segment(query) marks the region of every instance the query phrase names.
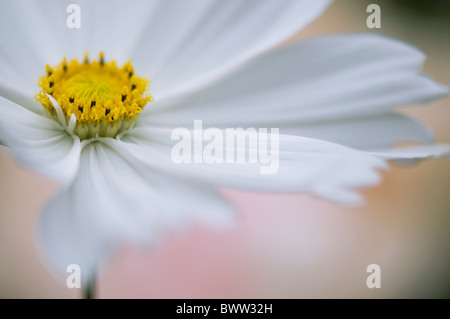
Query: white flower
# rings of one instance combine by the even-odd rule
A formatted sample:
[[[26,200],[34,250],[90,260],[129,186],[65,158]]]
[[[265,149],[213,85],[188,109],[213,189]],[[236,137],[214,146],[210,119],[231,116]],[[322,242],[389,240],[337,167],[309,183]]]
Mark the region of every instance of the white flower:
[[[54,265],[62,271],[70,264],[80,264],[85,273],[92,275],[96,266],[122,242],[149,243],[169,229],[183,229],[187,223],[198,222],[220,227],[233,220],[233,210],[214,190],[220,186],[252,190],[307,192],[340,202],[355,203],[360,201],[356,188],[378,184],[378,169],[385,167],[384,159],[409,160],[440,156],[449,152],[447,145],[433,145],[433,134],[420,123],[396,111],[395,107],[428,102],[447,94],[449,90],[419,73],[425,56],[416,48],[393,39],[371,34],[339,35],[308,40],[279,48],[282,43],[318,16],[330,2],[325,0],[172,1],[81,1],[81,29],[66,28],[67,13],[62,3],[56,1],[38,2],[2,1],[0,24],[4,32],[0,40],[2,49],[0,65],[0,139],[22,163],[61,182],[62,190],[45,208],[40,225],[44,248]],[[124,62],[131,58],[136,74],[152,79],[151,92],[156,101],[146,105],[138,117],[131,116],[131,124],[117,129],[113,134],[80,133],[81,116],[70,113],[53,100],[47,111],[33,98],[40,90],[36,84],[47,63],[53,65],[66,58],[82,57],[86,48],[90,53],[105,52],[106,58]],[[170,156],[172,146],[171,133],[176,126],[190,128],[196,119],[202,119],[204,127],[275,127],[280,128],[280,167],[277,174],[262,175],[257,164],[174,164]],[[415,142],[421,145],[399,149],[394,146],[403,141]]]

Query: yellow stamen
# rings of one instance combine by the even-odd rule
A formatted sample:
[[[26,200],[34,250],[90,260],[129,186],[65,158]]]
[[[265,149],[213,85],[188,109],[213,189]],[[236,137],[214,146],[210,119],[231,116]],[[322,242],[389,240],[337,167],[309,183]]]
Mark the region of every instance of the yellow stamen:
[[[106,62],[102,51],[98,61],[89,62],[88,54],[86,52],[81,63],[76,59],[72,59],[68,63],[65,57],[61,63],[52,67],[46,64],[46,74],[40,77],[38,83],[42,90],[34,97],[41,103],[51,116],[57,119],[56,111],[47,94],[51,95],[59,104],[68,122],[73,113],[77,121],[73,132],[83,139],[91,138],[97,136],[107,136],[114,137],[123,130],[129,128],[147,103],[154,100],[149,93],[144,93],[148,90],[149,80],[135,75],[131,60],[118,69],[115,61]]]

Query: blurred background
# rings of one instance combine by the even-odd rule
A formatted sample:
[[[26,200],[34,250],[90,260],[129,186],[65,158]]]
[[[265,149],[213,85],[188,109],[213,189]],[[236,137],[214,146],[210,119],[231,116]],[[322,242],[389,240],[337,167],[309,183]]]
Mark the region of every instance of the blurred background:
[[[366,204],[358,208],[349,208],[300,194],[269,194],[249,193],[224,190],[224,195],[239,209],[239,218],[234,228],[220,232],[199,228],[191,228],[181,236],[169,236],[157,246],[147,250],[125,247],[103,270],[98,279],[98,297],[107,298],[450,298],[450,157],[406,167],[392,165],[380,186],[365,190]],[[4,147],[0,147],[0,298],[80,298],[80,289],[67,289],[64,278],[55,276],[44,264],[36,246],[36,223],[43,205],[59,190],[56,184],[19,166]],[[450,18],[449,1],[391,0],[381,1],[337,0],[322,16],[290,41],[295,41],[318,35],[347,32],[375,32],[399,38],[424,49],[428,57],[424,70],[441,84],[450,85]],[[425,107],[409,107],[402,110],[428,125],[435,132],[437,142],[450,142],[450,98],[445,98]],[[381,29],[368,29],[366,25],[366,8],[372,2],[381,6]],[[367,289],[367,266],[374,263],[381,265],[381,289]]]

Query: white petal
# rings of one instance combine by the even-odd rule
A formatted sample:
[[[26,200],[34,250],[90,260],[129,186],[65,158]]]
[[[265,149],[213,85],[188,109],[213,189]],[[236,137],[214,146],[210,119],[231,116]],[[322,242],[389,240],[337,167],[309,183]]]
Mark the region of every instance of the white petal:
[[[225,79],[199,92],[159,103],[154,103],[152,110],[161,112],[166,108],[176,108],[181,117],[183,112],[194,112],[189,120],[196,115],[202,115],[203,121],[210,121],[214,124],[228,121],[232,113],[229,108],[242,112],[242,123],[267,121],[267,113],[277,111],[275,115],[271,113],[271,121],[296,121],[301,123],[313,120],[321,121],[330,118],[354,117],[361,114],[375,114],[384,112],[397,106],[426,102],[447,94],[448,90],[418,73],[420,67],[423,63],[424,55],[417,49],[392,39],[373,35],[344,35],[309,40],[268,54],[248,64]],[[213,118],[213,114],[228,115],[224,120],[221,116]]]
[[[415,163],[419,160],[433,158],[439,158],[450,155],[450,144],[435,144],[433,145],[426,145],[407,147],[402,147],[391,149],[379,149],[371,151],[370,153],[381,158],[390,160],[394,160],[399,163],[404,164],[408,164]]]
[[[56,36],[58,30],[67,29],[65,21],[56,28],[51,28],[49,24],[55,17],[57,12],[66,19],[67,14],[62,2],[46,1],[29,1],[20,0],[16,1],[2,1],[0,5],[0,28],[4,31],[0,40],[1,49],[0,54],[0,95],[25,107],[39,114],[43,113],[39,103],[34,100],[34,96],[40,91],[38,84],[38,77],[45,73],[45,63],[53,64],[61,60],[63,56],[61,45]]]
[[[142,114],[141,121],[146,125],[173,127],[189,127],[195,119],[202,119],[205,126],[226,127],[261,127],[298,128],[298,133],[305,133],[310,137],[328,138],[332,128],[337,126],[340,121],[349,123],[354,119],[353,125],[342,125],[343,132],[331,140],[348,143],[347,136],[353,133],[355,126],[361,127],[372,121],[371,129],[366,133],[368,145],[351,142],[347,145],[361,147],[381,146],[375,144],[383,142],[386,147],[412,133],[411,140],[428,141],[430,137],[429,132],[418,124],[402,116],[391,114],[392,109],[398,106],[429,102],[448,93],[448,89],[418,73],[425,57],[423,53],[408,45],[385,37],[372,35],[345,35],[309,40],[302,43],[267,54],[251,62],[225,79],[197,92],[154,102],[148,110]],[[376,120],[401,123],[401,128],[390,130],[393,136],[382,141],[376,136],[385,128],[374,125]]]
[[[34,95],[39,92],[38,81],[38,77],[45,72],[46,57],[55,51],[53,37],[47,33],[44,26],[45,22],[38,13],[39,10],[35,10],[38,3],[34,1],[2,1],[0,5],[0,27],[3,31],[0,40],[0,86],[0,95],[21,105],[39,114],[43,111],[38,102],[34,100]]]
[[[10,147],[14,155],[25,165],[38,172],[58,180],[64,184],[69,184],[77,172],[81,147],[79,139],[68,135],[58,123],[45,117],[36,114],[0,96],[0,103],[2,111],[2,115],[0,118],[0,139],[6,146]]]
[[[26,89],[19,84],[15,88],[12,84],[0,79],[0,96],[1,96],[20,105],[37,114],[41,115],[45,114],[42,106],[39,102],[34,99],[35,94],[40,91],[37,89],[33,91]],[[9,77],[5,77],[8,79],[9,81]]]
[[[81,11],[81,28],[68,28],[66,21],[73,12],[67,12],[68,3],[57,0],[40,1],[19,0],[15,1],[1,1],[0,6],[0,28],[4,31],[0,41],[0,95],[9,99],[37,113],[41,111],[40,105],[33,98],[41,90],[38,86],[38,77],[45,73],[45,64],[53,65],[60,62],[64,56],[81,59],[87,49],[96,58],[99,51],[104,50],[108,59],[116,59],[120,62],[124,62],[131,57],[126,55],[126,44],[131,41],[123,41],[136,34],[140,26],[136,21],[145,22],[149,4],[156,1],[107,1],[103,0],[93,1],[77,1]]]
[[[130,1],[110,0],[99,0],[95,1],[83,0],[75,1],[80,9],[80,28],[69,28],[66,21],[72,17],[73,11],[67,11],[70,3],[57,0],[38,1],[23,0],[5,1],[0,4],[0,25],[3,30],[14,30],[14,32],[5,32],[5,36],[0,39],[3,54],[20,74],[28,75],[36,70],[41,73],[45,70],[45,63],[53,64],[59,62],[64,55],[81,58],[85,50],[90,50],[92,54],[96,54],[103,49],[108,57],[118,59],[123,62],[130,57],[124,55],[126,48],[129,38],[134,36],[145,21],[150,9],[157,1],[134,0]],[[28,54],[33,51],[33,55]]]
[[[157,99],[172,93],[205,85],[253,57],[283,42],[321,14],[331,1],[327,0],[259,0],[231,1],[213,0],[209,1],[197,0],[188,1],[180,0],[162,1],[148,14],[147,25],[142,30],[135,49],[132,55],[136,68],[152,79],[152,92]]]
[[[2,79],[12,79],[7,81],[15,87],[30,89],[37,87],[38,76],[45,71],[45,64],[50,54],[57,54],[57,45],[53,36],[54,33],[46,27],[46,20],[40,14],[39,5],[45,5],[45,2],[18,0],[20,1],[2,1],[0,5],[0,27],[3,31],[0,39],[1,53],[0,72]],[[13,77],[11,73],[16,73]],[[66,27],[63,24],[61,28]]]
[[[127,1],[117,0],[101,0],[93,1],[87,0],[75,2],[80,6],[81,12],[81,29],[70,29],[65,27],[68,14],[66,10],[67,3],[61,3],[61,1],[55,0],[55,3],[49,3],[50,7],[57,3],[62,7],[56,13],[53,8],[49,8],[52,13],[54,18],[52,22],[53,26],[58,29],[58,38],[63,45],[62,48],[63,54],[81,58],[85,50],[89,50],[91,59],[96,58],[99,51],[104,51],[106,59],[114,59],[119,63],[125,62],[131,58],[130,53],[132,47],[136,36],[151,17],[151,13],[158,4],[164,1],[159,0],[131,0]]]
[[[306,192],[330,199],[352,204],[356,203],[361,199],[354,192],[355,188],[374,185],[380,181],[376,170],[385,167],[383,161],[366,153],[328,142],[295,136],[279,135],[279,170],[273,174],[262,174],[262,167],[268,168],[269,164],[232,163],[228,164],[175,164],[170,157],[172,146],[175,142],[170,141],[170,132],[159,131],[159,136],[152,134],[145,128],[139,128],[124,138],[123,142],[110,139],[107,143],[123,154],[129,153],[142,163],[154,169],[175,176],[185,176],[218,187],[229,187],[250,190],[273,191],[295,191]],[[273,168],[277,164],[274,157]]]
[[[396,113],[388,113],[386,114],[341,120],[320,122],[318,123],[284,127],[281,131],[290,135],[296,135],[310,137],[329,141],[349,146],[353,148],[368,150],[378,148],[394,147],[397,143],[402,142],[431,143],[434,141],[434,135],[425,125],[418,121],[405,115]]]
[[[195,221],[217,226],[222,226],[230,221],[233,216],[231,209],[217,194],[194,184],[176,180],[142,168],[136,161],[130,162],[100,141],[86,145],[82,152],[79,173],[71,186],[56,196],[47,207],[40,223],[40,233],[44,249],[54,266],[63,273],[69,264],[79,264],[87,280],[93,275],[98,264],[110,255],[118,245],[127,242],[138,244],[146,244],[158,237],[167,229],[184,229],[185,224]]]

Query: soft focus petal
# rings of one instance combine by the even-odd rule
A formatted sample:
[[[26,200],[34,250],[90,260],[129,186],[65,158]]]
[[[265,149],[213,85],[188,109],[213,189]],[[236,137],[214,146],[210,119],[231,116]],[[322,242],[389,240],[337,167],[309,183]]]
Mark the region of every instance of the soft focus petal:
[[[127,45],[133,43],[130,39],[140,30],[150,12],[161,1],[131,0],[126,2],[118,0],[79,0],[74,3],[80,7],[80,28],[69,28],[67,20],[74,11],[66,11],[71,3],[57,0],[35,1],[31,0],[5,0],[0,4],[0,26],[5,30],[14,30],[14,32],[5,32],[0,41],[2,52],[3,62],[11,63],[20,76],[29,76],[37,71],[42,72],[46,63],[58,63],[65,54],[68,58],[81,57],[85,50],[90,50],[94,55],[103,49],[107,55],[123,62],[129,59]],[[28,52],[33,52],[32,56]]]
[[[136,42],[135,49],[131,55],[137,68],[152,80],[152,94],[158,99],[173,93],[205,85],[220,77],[245,61],[283,42],[321,14],[331,1],[327,0],[233,0],[229,1],[215,0],[206,1],[202,0],[159,1],[150,12],[145,20],[146,25],[141,30],[138,37],[133,37]]]
[[[151,17],[153,11],[162,3],[168,1],[156,0],[130,0],[126,1],[118,0],[99,0],[93,1],[89,0],[75,1],[80,6],[81,14],[81,28],[77,29],[72,29],[65,27],[67,18],[70,14],[66,12],[66,8],[70,2],[62,2],[58,0],[50,0],[41,12],[46,17],[53,17],[49,22],[52,28],[56,28],[56,36],[60,45],[60,49],[64,55],[81,58],[85,50],[89,50],[91,58],[97,58],[99,52],[104,51],[107,59],[114,59],[119,63],[123,63],[127,61],[131,58],[130,52],[135,42],[134,40]],[[164,29],[158,31],[164,33]],[[157,32],[155,29],[150,31]]]
[[[69,28],[66,23],[72,12],[66,12],[70,2],[54,0],[39,1],[21,0],[8,0],[0,2],[0,26],[4,31],[0,40],[0,95],[9,99],[39,114],[43,110],[34,99],[34,95],[39,92],[38,77],[44,73],[46,64],[55,65],[65,56],[69,59],[74,58],[81,58],[87,49],[96,59],[99,51],[104,50],[108,59],[115,59],[120,63],[127,61],[130,57],[127,53],[126,45],[132,41],[123,41],[137,34],[141,24],[137,22],[145,23],[149,8],[158,1],[119,1],[115,0],[79,1],[74,2],[80,7],[81,28]]]
[[[45,63],[56,64],[63,56],[80,58],[86,49],[94,55],[103,50],[108,58],[116,59],[120,64],[133,57],[137,71],[154,80],[153,93],[162,96],[175,88],[179,90],[189,81],[189,86],[206,84],[219,74],[284,41],[318,16],[332,0],[250,0],[246,1],[196,0],[189,1],[177,0],[168,1],[156,0],[149,1],[139,0],[121,1],[117,0],[77,1],[81,14],[81,28],[69,28],[66,22],[71,13],[66,11],[69,3],[55,0],[41,1],[3,1],[0,6],[0,26],[5,30],[13,30],[0,39],[0,75],[5,81],[0,81],[0,92],[19,87],[29,92],[35,91],[38,76],[44,72]],[[3,95],[14,101],[15,95]]]
[[[129,242],[136,244],[149,243],[164,230],[170,229],[183,230],[186,223],[198,222],[221,227],[231,221],[233,217],[232,211],[225,201],[212,191],[202,188],[194,183],[179,181],[145,170],[136,162],[131,162],[100,142],[96,142],[87,145],[82,151],[79,172],[73,184],[55,197],[46,208],[40,224],[40,234],[44,249],[54,266],[63,273],[69,264],[79,264],[86,279],[91,279],[97,265],[106,258],[120,243]]]
[[[376,185],[379,181],[379,176],[376,170],[385,166],[383,161],[364,152],[351,149],[340,145],[313,139],[295,136],[279,135],[279,162],[277,162],[275,147],[273,160],[265,164],[233,163],[190,164],[186,163],[176,164],[171,159],[171,148],[170,131],[160,131],[153,135],[145,128],[140,128],[123,137],[123,141],[108,140],[108,144],[121,153],[128,153],[150,168],[170,175],[190,178],[217,187],[228,187],[248,190],[285,192],[290,191],[306,192],[330,199],[351,204],[359,203],[361,199],[355,192],[355,188]],[[245,151],[236,144],[234,152]],[[211,159],[207,155],[203,155],[203,163]],[[247,146],[246,151],[259,151]]]
[[[63,129],[57,122],[36,114],[0,96],[0,105],[2,112],[0,119],[0,139],[2,143],[9,147],[18,160],[35,171],[56,179],[64,184],[68,184],[73,178],[77,172],[81,147],[78,137],[72,137],[66,133]]]
[[[401,147],[393,149],[379,149],[371,151],[370,153],[376,156],[386,159],[390,160],[394,160],[398,163],[403,164],[413,164],[422,159],[439,158],[450,155],[450,144],[435,144],[433,145],[425,145],[406,147]]]
[[[0,5],[0,27],[3,31],[0,40],[0,95],[9,99],[37,113],[41,113],[42,109],[39,104],[34,99],[34,95],[39,92],[39,88],[37,84],[38,78],[45,70],[45,64],[51,62],[48,58],[55,55],[59,52],[57,43],[55,42],[54,31],[50,30],[46,24],[47,19],[43,18],[40,14],[40,5],[46,6],[47,2],[27,1],[20,0],[16,1],[2,1]]]
[[[40,6],[46,7],[47,1],[28,1],[24,0],[12,1],[1,1],[0,8],[0,27],[3,31],[0,40],[0,72],[2,80],[6,83],[19,88],[23,88],[31,90],[37,87],[37,78],[45,69],[45,63],[49,56],[58,54],[58,45],[54,36],[56,30],[52,30],[48,28],[47,23],[51,15],[45,18],[40,14]],[[61,14],[67,15],[64,10]],[[65,27],[64,23],[61,27],[61,29]]]
[[[19,85],[14,87],[13,84],[8,82],[5,80],[0,79],[0,96],[5,98],[18,104],[39,115],[44,115],[44,110],[42,106],[39,102],[34,99],[34,97],[38,90],[33,90],[27,89]],[[0,67],[1,69],[1,62]],[[6,78],[9,79],[9,77]]]
[[[353,118],[342,120],[331,121],[284,127],[282,131],[291,135],[306,136],[329,141],[349,146],[355,148],[368,150],[383,147],[393,147],[400,142],[432,143],[434,140],[434,134],[422,123],[412,118],[402,114],[396,113],[388,113],[384,114],[365,117],[354,119]]]
[[[203,120],[204,125],[222,128],[231,127],[279,127],[282,133],[293,134],[323,139],[360,148],[389,147],[400,141],[432,142],[432,135],[424,126],[405,116],[391,113],[395,107],[428,102],[447,94],[449,90],[419,73],[425,55],[417,49],[396,40],[380,36],[363,34],[336,36],[314,39],[269,53],[249,63],[228,77],[198,92],[156,101],[141,117],[142,125],[174,127],[190,127],[195,119]]]

